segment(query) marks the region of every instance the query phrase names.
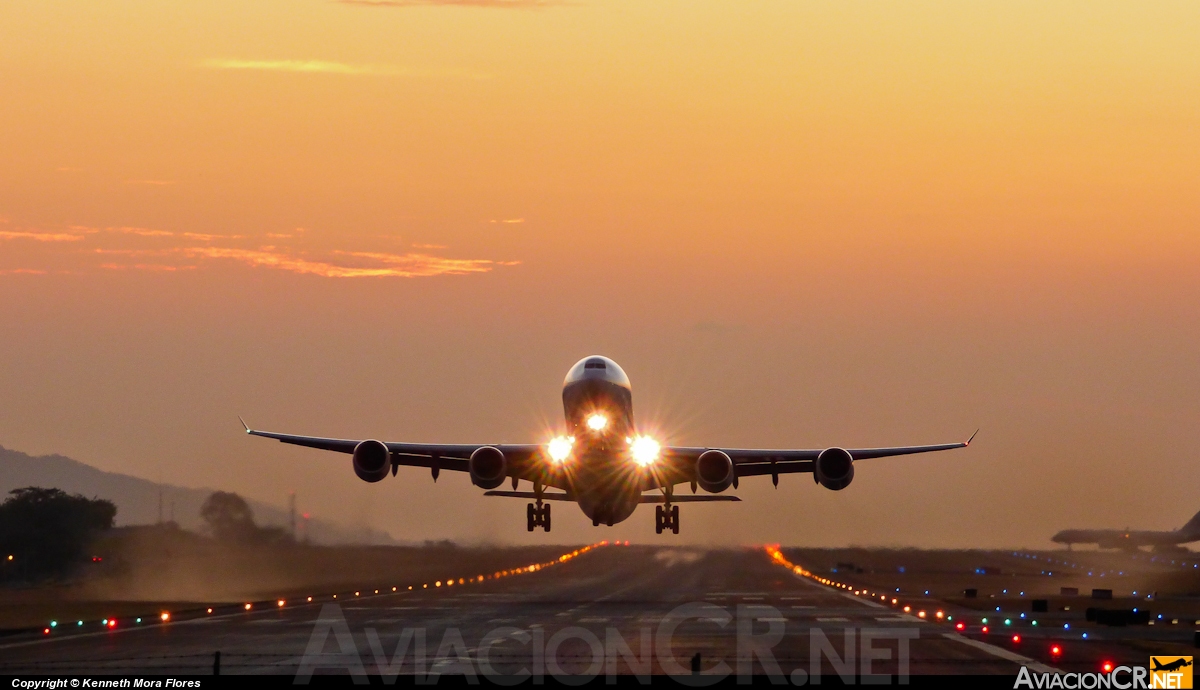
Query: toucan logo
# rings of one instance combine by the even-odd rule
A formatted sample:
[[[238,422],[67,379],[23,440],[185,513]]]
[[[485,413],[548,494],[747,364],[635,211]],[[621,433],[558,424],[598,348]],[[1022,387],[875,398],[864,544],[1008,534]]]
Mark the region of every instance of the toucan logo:
[[[1189,656],[1151,656],[1150,661],[1150,688],[1189,689],[1193,687],[1193,658]]]

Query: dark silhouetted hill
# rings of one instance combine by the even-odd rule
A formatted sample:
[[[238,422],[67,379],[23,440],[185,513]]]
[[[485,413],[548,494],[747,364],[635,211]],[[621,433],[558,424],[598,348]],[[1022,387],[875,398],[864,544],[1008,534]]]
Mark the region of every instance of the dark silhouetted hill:
[[[159,514],[159,496],[161,491],[164,519],[172,519],[185,529],[199,530],[204,526],[200,516],[201,504],[213,493],[213,489],[183,487],[159,483],[123,474],[106,472],[60,455],[33,456],[0,447],[0,499],[13,489],[32,486],[60,489],[68,493],[110,500],[117,506],[116,525],[156,524]],[[309,539],[316,544],[391,544],[395,541],[385,532],[363,528],[353,528],[322,520],[309,520]],[[287,511],[275,506],[251,500],[249,504],[257,524],[271,526],[288,526],[289,518]]]

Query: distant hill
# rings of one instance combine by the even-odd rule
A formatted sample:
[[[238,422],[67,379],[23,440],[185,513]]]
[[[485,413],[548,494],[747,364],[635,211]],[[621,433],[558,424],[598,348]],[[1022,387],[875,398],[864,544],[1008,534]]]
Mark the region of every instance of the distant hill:
[[[60,455],[34,456],[0,447],[0,501],[13,489],[28,486],[51,487],[74,493],[113,501],[117,505],[116,525],[121,526],[139,524],[153,524],[159,520],[159,496],[161,491],[164,519],[173,518],[182,528],[197,530],[202,524],[199,514],[201,504],[215,489],[193,488],[158,483],[128,475],[106,472]],[[313,518],[308,525],[310,541],[320,544],[394,544],[394,539],[385,532],[363,528],[353,528]],[[248,499],[258,525],[288,526],[289,512],[279,507]]]

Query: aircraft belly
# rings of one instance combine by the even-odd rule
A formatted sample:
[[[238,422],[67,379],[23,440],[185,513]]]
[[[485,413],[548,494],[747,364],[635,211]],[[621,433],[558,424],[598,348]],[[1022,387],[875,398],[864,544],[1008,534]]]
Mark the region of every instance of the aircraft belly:
[[[640,494],[640,477],[625,457],[614,453],[593,451],[579,457],[572,482],[572,490],[582,511],[595,522],[603,524],[615,524],[630,517],[638,505]]]

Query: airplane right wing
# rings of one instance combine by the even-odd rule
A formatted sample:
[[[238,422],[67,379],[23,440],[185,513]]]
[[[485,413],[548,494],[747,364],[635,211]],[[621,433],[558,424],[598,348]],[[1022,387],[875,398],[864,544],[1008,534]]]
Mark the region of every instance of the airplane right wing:
[[[695,475],[695,465],[700,456],[709,451],[718,451],[729,457],[736,477],[760,476],[771,475],[776,482],[779,474],[802,473],[815,473],[817,460],[836,456],[842,460],[852,476],[852,463],[861,460],[942,451],[968,447],[978,431],[964,442],[911,446],[863,448],[791,449],[754,449],[707,447],[665,447],[662,452],[665,468],[660,474],[661,485],[689,482]]]

